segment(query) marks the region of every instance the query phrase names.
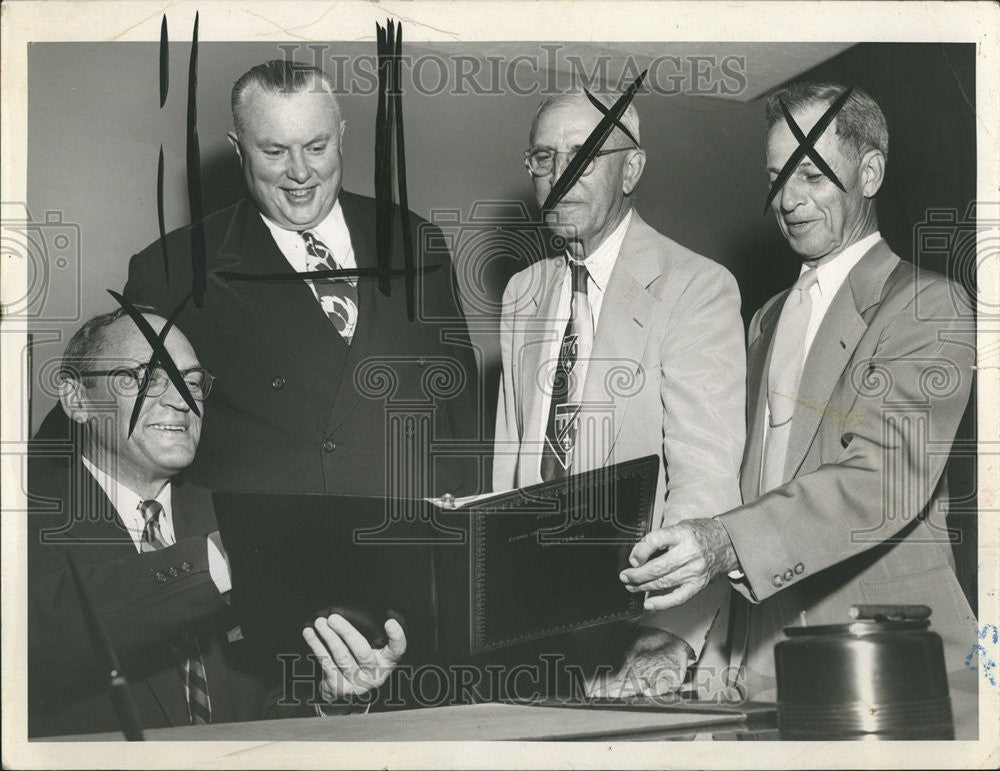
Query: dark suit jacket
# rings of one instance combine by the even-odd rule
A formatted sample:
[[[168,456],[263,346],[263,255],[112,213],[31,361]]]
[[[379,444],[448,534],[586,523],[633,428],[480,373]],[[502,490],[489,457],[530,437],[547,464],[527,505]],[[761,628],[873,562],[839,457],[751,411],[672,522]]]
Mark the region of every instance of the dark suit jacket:
[[[29,456],[28,600],[29,736],[118,730],[119,726],[106,691],[107,673],[99,668],[63,554],[72,553],[97,614],[103,622],[125,672],[144,728],[185,725],[189,722],[182,687],[170,652],[169,641],[186,628],[198,633],[215,722],[250,720],[263,716],[265,700],[261,679],[249,673],[238,644],[227,644],[227,631],[234,626],[225,603],[209,574],[206,535],[217,528],[208,492],[176,479],[171,492],[176,545],[140,556],[103,490],[77,457],[61,458]]]
[[[474,465],[446,459],[420,464],[418,475],[410,468],[425,456],[431,441],[478,437],[477,374],[467,329],[456,300],[450,258],[439,229],[414,216],[413,234],[417,265],[439,264],[441,268],[416,281],[416,321],[407,320],[404,279],[392,279],[390,297],[381,294],[373,277],[359,280],[359,320],[352,346],[345,345],[305,282],[262,283],[228,282],[217,276],[221,269],[257,274],[292,271],[252,202],[245,200],[208,216],[203,222],[209,281],[201,309],[190,302],[177,321],[204,364],[218,379],[207,406],[199,453],[189,475],[211,489],[252,489],[404,496],[451,492],[473,493],[479,486]],[[159,240],[132,258],[125,295],[132,302],[150,304],[168,317],[192,288],[190,226],[166,235],[170,275],[166,275]],[[374,200],[341,191],[340,200],[359,268],[375,268]],[[403,268],[402,233],[397,212],[393,244],[393,268]],[[404,483],[386,481],[391,461],[402,463]]]

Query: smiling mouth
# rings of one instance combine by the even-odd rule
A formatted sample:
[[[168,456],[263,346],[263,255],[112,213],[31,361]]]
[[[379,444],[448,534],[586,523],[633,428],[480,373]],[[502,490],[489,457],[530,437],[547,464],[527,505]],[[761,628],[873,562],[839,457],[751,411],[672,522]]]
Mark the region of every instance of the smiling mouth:
[[[293,200],[298,201],[306,200],[315,192],[315,187],[309,187],[311,188],[299,189],[293,189],[283,188],[286,195]]]
[[[188,426],[173,424],[150,424],[149,429],[177,433],[186,433],[188,430]]]

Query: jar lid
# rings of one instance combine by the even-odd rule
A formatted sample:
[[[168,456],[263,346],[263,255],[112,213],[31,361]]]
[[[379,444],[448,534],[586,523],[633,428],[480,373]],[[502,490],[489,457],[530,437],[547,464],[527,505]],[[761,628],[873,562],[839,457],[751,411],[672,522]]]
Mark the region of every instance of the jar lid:
[[[860,636],[879,633],[899,631],[914,631],[926,629],[931,625],[928,619],[915,619],[911,620],[860,620],[849,623],[826,625],[786,627],[784,631],[787,636],[799,638],[809,636]]]
[[[928,628],[931,609],[924,605],[854,604],[849,610],[848,615],[854,620],[848,623],[828,625],[787,627],[783,630],[789,637],[799,637],[817,635],[853,636],[894,631],[914,631]]]

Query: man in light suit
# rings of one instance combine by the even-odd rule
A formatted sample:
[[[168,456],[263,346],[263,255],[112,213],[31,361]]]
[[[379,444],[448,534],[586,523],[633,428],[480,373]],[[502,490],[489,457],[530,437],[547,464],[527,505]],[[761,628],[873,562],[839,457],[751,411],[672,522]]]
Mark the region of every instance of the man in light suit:
[[[453,282],[451,262],[440,231],[413,214],[410,221],[416,268],[438,267],[416,279],[416,319],[408,320],[404,278],[393,276],[388,297],[379,290],[376,277],[375,200],[342,190],[344,119],[335,95],[335,84],[323,71],[282,59],[256,65],[237,80],[230,95],[235,129],[228,136],[242,166],[249,197],[165,236],[132,258],[124,296],[170,315],[192,290],[194,244],[204,238],[208,282],[201,307],[191,300],[176,320],[218,380],[215,407],[206,418],[202,446],[190,474],[209,488],[354,494],[406,497],[478,491],[475,464],[454,457],[424,461],[428,442],[478,438],[477,369]],[[429,437],[412,427],[387,441],[398,405],[408,403],[429,414]],[[370,270],[369,274],[349,281],[295,279],[295,274],[319,269]],[[394,212],[392,268],[403,268],[401,217]],[[224,270],[251,277],[280,273],[292,278],[278,281],[225,278]],[[391,464],[404,456],[420,466],[399,468]]]
[[[525,485],[652,454],[661,458],[653,518],[656,527],[724,511],[739,503],[738,471],[744,438],[744,357],[738,288],[729,271],[660,234],[643,221],[634,207],[635,192],[645,164],[637,111],[633,104],[584,173],[547,217],[548,228],[566,244],[564,252],[540,261],[511,278],[504,293],[501,327],[502,382],[499,393],[493,479],[495,491]],[[697,659],[727,589],[720,581],[716,595],[695,606],[645,617],[625,661],[629,679],[610,686],[616,695],[627,686],[644,690],[655,685],[646,674],[658,672],[661,687],[679,687],[691,662]],[[539,205],[603,116],[581,89],[544,100],[536,113],[525,158]],[[596,97],[608,108],[618,95],[600,93]]]
[[[804,621],[810,625],[846,623],[853,603],[923,604],[932,607],[932,628],[944,639],[947,670],[962,671],[975,643],[975,619],[956,578],[945,519],[949,507],[945,463],[971,390],[975,360],[975,326],[969,297],[952,281],[899,260],[879,234],[874,198],[883,181],[888,148],[886,121],[877,103],[856,88],[814,145],[843,190],[812,156],[802,158],[770,204],[782,233],[804,262],[794,287],[773,297],[755,315],[749,328],[749,433],[741,476],[744,504],[712,518],[688,521],[651,533],[636,548],[622,579],[631,591],[672,590],[653,601],[662,607],[687,600],[714,578],[727,574],[737,592],[730,635],[729,682],[740,681],[752,699],[774,698],[773,646],[783,639],[782,628]],[[772,184],[799,144],[782,112],[782,103],[805,135],[846,89],[836,84],[797,83],[778,91],[768,99],[767,165]]]
[[[108,678],[87,629],[66,558],[71,554],[96,615],[104,626],[129,683],[141,725],[146,728],[250,720],[270,716],[316,714],[313,704],[281,709],[266,694],[259,661],[246,650],[228,603],[231,580],[208,491],[182,477],[195,456],[203,422],[160,368],[148,369],[151,347],[134,322],[120,310],[92,318],[72,338],[63,359],[60,404],[77,433],[73,446],[37,443],[29,453],[28,606],[29,735],[47,735],[118,730],[118,723],[107,692]],[[330,657],[345,661],[344,639],[351,648],[351,658],[372,652],[352,637],[346,619],[319,618],[303,637],[326,668],[321,693],[324,704],[378,684],[359,676],[349,683],[326,662]],[[203,412],[215,378],[202,368],[187,338],[174,327],[165,338],[164,347],[181,374],[195,403]],[[401,628],[391,621],[394,652],[384,650],[381,677],[405,647]],[[141,381],[147,382],[146,396],[133,431],[128,428]],[[166,320],[148,313],[145,319],[158,334]]]

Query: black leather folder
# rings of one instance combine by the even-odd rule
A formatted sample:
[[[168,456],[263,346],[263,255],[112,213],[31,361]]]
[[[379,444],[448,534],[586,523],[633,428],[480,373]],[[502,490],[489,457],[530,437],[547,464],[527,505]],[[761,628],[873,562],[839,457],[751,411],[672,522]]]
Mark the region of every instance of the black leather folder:
[[[654,455],[563,479],[463,502],[453,509],[433,501],[319,494],[289,494],[221,491],[214,494],[216,512],[232,572],[232,604],[245,638],[269,656],[304,651],[300,630],[320,613],[341,612],[375,643],[382,632],[382,622],[391,615],[402,623],[410,645],[451,657],[465,657],[576,629],[639,616],[643,597],[626,592],[618,578],[633,545],[650,527],[659,464]]]

